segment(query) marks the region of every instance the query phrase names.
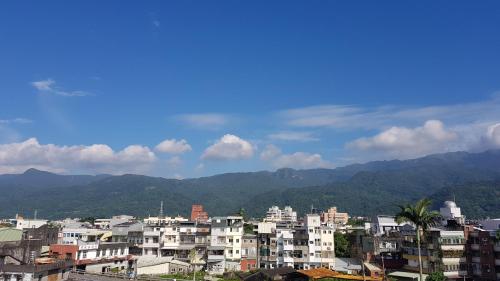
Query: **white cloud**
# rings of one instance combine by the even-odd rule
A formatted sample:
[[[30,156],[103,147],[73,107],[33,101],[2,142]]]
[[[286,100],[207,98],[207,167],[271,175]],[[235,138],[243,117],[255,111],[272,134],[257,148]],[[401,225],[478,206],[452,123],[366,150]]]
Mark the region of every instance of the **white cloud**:
[[[495,123],[497,124],[490,125],[487,129],[486,133],[482,139],[484,148],[491,148],[495,149],[496,148],[500,148],[500,123]]]
[[[22,172],[29,168],[35,168],[48,171],[61,172],[113,173],[114,174],[147,171],[156,160],[156,156],[148,147],[137,145],[131,145],[120,151],[115,151],[105,144],[62,146],[51,144],[40,144],[36,138],[31,138],[22,142],[4,144],[0,145],[0,173],[5,173]]]
[[[204,153],[202,154],[201,159],[206,160],[229,160],[244,159],[252,157],[254,153],[254,148],[249,142],[234,135],[226,134],[214,144],[205,149]]]
[[[261,159],[266,161],[271,160],[275,158],[280,155],[281,155],[282,152],[281,149],[276,146],[272,144],[270,144],[265,147],[265,149],[260,153],[260,157]]]
[[[160,152],[168,153],[173,154],[183,154],[183,153],[191,151],[192,149],[185,139],[178,140],[174,139],[168,139],[163,141],[155,147],[156,150]]]
[[[433,153],[441,153],[453,150],[454,144],[460,137],[457,133],[446,128],[442,122],[438,120],[427,120],[424,125],[416,128],[396,127],[392,127],[372,137],[368,137],[360,138],[347,144],[348,148],[355,150],[373,153],[379,157],[388,158],[397,158],[402,159],[422,156]]]
[[[229,116],[227,115],[216,113],[204,113],[200,114],[184,114],[176,116],[176,119],[189,126],[201,129],[212,130],[221,128],[229,122]]]
[[[314,135],[310,132],[302,132],[286,131],[282,131],[284,132],[279,132],[271,134],[268,135],[268,138],[272,140],[283,141],[297,141],[301,142],[318,141],[319,139],[313,136]]]
[[[84,91],[77,90],[75,91],[67,91],[62,89],[58,87],[56,87],[56,81],[50,78],[45,80],[35,81],[31,83],[34,88],[41,92],[51,93],[57,95],[69,97],[80,97],[87,96],[91,95],[91,93]]]
[[[49,79],[38,81],[32,82],[32,85],[37,89],[41,91],[49,91],[53,90],[51,86],[55,84],[55,81],[54,80],[49,78]]]
[[[182,159],[178,156],[173,156],[167,160],[167,166],[172,169],[176,169],[180,167],[183,163]]]
[[[330,162],[323,159],[321,155],[316,153],[312,154],[304,152],[296,152],[292,154],[283,154],[278,157],[273,161],[273,165],[278,168],[286,167],[298,169],[326,168],[330,168],[333,166]]]
[[[313,154],[305,152],[297,152],[290,154],[283,154],[279,148],[274,145],[270,144],[261,152],[260,157],[263,160],[271,163],[272,166],[276,168],[289,168],[302,169],[325,168],[329,168],[334,167],[332,163],[328,161],[323,159],[321,155],[316,153]]]

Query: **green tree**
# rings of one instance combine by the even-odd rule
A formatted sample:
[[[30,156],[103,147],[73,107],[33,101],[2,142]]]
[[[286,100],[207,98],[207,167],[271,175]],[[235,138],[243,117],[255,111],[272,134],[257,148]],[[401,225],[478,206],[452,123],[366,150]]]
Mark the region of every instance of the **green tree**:
[[[429,281],[444,281],[448,279],[444,276],[443,272],[433,272],[424,280]]]
[[[420,200],[414,205],[407,204],[400,207],[400,211],[396,216],[396,222],[400,224],[407,222],[412,223],[416,228],[416,235],[418,255],[420,280],[423,280],[423,269],[421,251],[421,236],[431,227],[437,225],[440,219],[440,214],[435,211],[431,211],[428,209],[431,204],[431,199],[425,198]]]
[[[350,244],[348,238],[347,240],[347,235],[340,232],[335,232],[334,234],[334,238],[335,256],[338,257],[350,257]]]

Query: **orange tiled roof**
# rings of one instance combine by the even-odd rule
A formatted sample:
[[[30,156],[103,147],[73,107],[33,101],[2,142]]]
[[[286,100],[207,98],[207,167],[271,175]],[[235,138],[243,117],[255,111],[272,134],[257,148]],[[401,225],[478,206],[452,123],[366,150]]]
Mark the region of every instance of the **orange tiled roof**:
[[[375,278],[367,276],[363,280],[363,276],[353,275],[344,274],[340,273],[324,268],[315,268],[317,269],[303,270],[299,270],[297,271],[315,280],[317,279],[328,278],[330,277],[333,278],[349,280],[357,280],[376,281],[380,281],[383,279],[381,278]]]

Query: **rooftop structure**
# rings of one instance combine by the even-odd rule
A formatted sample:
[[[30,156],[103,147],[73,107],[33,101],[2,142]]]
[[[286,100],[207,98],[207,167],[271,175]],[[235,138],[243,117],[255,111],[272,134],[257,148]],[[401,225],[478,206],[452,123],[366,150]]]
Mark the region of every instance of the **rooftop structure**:
[[[268,222],[296,222],[297,220],[297,212],[293,211],[293,209],[289,206],[285,206],[284,209],[281,209],[277,206],[273,206],[267,210],[265,221]]]

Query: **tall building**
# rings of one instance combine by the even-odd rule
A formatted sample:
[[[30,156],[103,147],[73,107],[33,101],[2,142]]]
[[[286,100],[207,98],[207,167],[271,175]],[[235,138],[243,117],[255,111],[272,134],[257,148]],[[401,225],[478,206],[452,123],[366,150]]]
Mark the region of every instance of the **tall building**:
[[[210,273],[221,273],[225,271],[237,271],[241,270],[242,246],[242,240],[244,231],[243,226],[243,218],[240,216],[229,216],[225,217],[216,217],[212,218],[211,223],[210,244],[208,248],[207,268]]]
[[[344,225],[347,224],[349,218],[348,213],[344,213],[340,212],[337,211],[337,207],[332,207],[327,210],[327,211],[322,213],[321,215],[321,219],[323,223],[332,224],[340,224]]]
[[[316,214],[307,214],[304,220],[304,225],[300,225],[280,224],[272,222],[265,222],[259,223],[258,228],[257,240],[258,264],[260,268],[265,268],[270,269],[284,267],[292,267],[296,269],[308,269],[324,267],[330,269],[334,269],[335,264],[334,245],[334,228],[321,223],[320,215]]]
[[[192,205],[191,217],[191,221],[207,222],[209,217],[208,218],[208,214],[204,209],[202,205]]]
[[[497,233],[500,233],[500,219],[492,219],[481,222],[482,228],[472,226],[467,236],[466,253],[467,265],[468,274],[475,280],[481,281],[492,280],[500,280],[500,239],[497,238]]]
[[[447,201],[441,209],[441,214],[446,216],[442,226],[430,228],[422,239],[421,245],[422,263],[424,273],[430,273],[440,271],[444,273],[448,280],[462,280],[468,275],[466,266],[465,237],[464,226],[459,224],[463,219],[460,214],[460,210],[453,201]],[[418,250],[416,242],[416,233],[414,229],[410,234],[405,235],[405,240],[403,243],[403,257],[408,261],[404,269],[417,272],[419,268],[418,259]]]

